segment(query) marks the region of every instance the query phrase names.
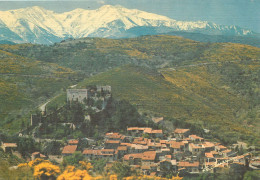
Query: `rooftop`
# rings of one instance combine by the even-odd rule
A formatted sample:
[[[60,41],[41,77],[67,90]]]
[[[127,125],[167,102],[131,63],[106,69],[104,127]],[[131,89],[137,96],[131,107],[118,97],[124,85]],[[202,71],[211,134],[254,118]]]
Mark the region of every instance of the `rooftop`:
[[[64,147],[62,153],[63,154],[72,154],[76,151],[77,147],[77,145],[68,145]]]
[[[179,128],[175,129],[174,133],[181,134],[185,133],[191,130],[189,129],[177,129]]]

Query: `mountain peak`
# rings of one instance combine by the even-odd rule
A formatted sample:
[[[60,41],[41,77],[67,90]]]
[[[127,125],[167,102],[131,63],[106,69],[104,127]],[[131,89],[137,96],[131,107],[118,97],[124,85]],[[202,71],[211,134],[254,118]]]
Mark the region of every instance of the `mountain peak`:
[[[238,27],[224,26],[206,22],[199,21],[195,22],[179,21],[174,20],[167,17],[135,9],[128,9],[119,5],[105,5],[95,10],[87,10],[79,8],[68,12],[60,13],[56,13],[38,6],[29,7],[10,11],[0,11],[0,32],[4,32],[0,35],[0,40],[12,40],[11,37],[14,38],[13,42],[21,42],[21,39],[26,42],[46,43],[53,42],[57,42],[69,37],[77,38],[88,37],[135,37],[139,35],[144,35],[160,33],[167,33],[171,31],[181,31],[196,32],[208,34],[223,35],[245,35],[252,34],[251,30],[246,30]]]

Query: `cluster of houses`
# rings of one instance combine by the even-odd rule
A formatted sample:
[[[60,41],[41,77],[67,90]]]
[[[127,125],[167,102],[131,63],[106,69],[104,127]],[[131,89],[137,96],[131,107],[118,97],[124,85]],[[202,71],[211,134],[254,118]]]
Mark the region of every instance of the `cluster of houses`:
[[[142,174],[160,176],[167,172],[199,173],[205,171],[212,171],[218,168],[229,167],[236,165],[238,168],[248,166],[250,155],[248,154],[237,156],[235,152],[220,144],[207,141],[203,138],[191,133],[189,129],[175,129],[170,136],[165,135],[162,130],[153,130],[152,128],[144,127],[129,127],[125,135],[115,132],[108,133],[105,135],[103,145],[98,147],[93,146],[80,152],[89,160],[96,159],[105,158],[109,161],[108,165],[115,161],[121,161],[126,162],[133,167],[140,169],[144,173]],[[63,148],[62,155],[65,156],[71,155],[77,151],[80,143],[78,140],[69,140],[68,145]]]

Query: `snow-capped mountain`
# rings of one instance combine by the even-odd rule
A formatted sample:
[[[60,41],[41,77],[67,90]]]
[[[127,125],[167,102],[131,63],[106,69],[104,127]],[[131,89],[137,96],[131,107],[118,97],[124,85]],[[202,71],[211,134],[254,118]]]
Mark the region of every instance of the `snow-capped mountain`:
[[[243,29],[236,26],[225,26],[203,21],[191,22],[174,20],[167,17],[142,11],[135,9],[129,9],[119,6],[104,5],[98,9],[94,10],[76,9],[72,11],[63,13],[57,13],[37,6],[7,11],[0,11],[0,40],[7,40],[17,42],[27,42],[48,44],[60,41],[67,38],[96,37],[111,37],[115,38],[128,37],[134,37],[140,35],[154,34],[161,33],[166,33],[172,31],[198,32],[206,34],[223,35],[250,35],[254,33],[252,31]]]

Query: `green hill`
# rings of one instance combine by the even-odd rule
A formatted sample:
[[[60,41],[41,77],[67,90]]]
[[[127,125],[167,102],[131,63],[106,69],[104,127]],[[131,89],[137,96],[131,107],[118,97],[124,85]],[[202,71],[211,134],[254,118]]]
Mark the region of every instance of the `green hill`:
[[[79,70],[89,74],[97,73],[127,64],[131,64],[158,68],[197,63],[204,62],[237,60],[254,59],[258,59],[260,56],[259,48],[247,45],[228,43],[203,43],[175,36],[163,35],[159,35],[157,36],[146,36],[128,39],[115,39],[93,38],[85,38],[73,40],[67,40],[51,46],[37,45],[0,45],[0,49],[13,53],[46,62],[51,62],[56,63],[62,66],[71,68],[75,70]]]
[[[224,79],[233,77],[215,72],[213,74],[212,69],[226,68],[226,63],[206,67],[204,66],[188,68],[182,68],[175,71],[163,71],[160,73],[150,70],[134,66],[126,66],[103,73],[86,80],[80,84],[81,88],[91,84],[108,84],[112,86],[113,96],[115,98],[125,99],[136,105],[141,111],[172,118],[199,126],[203,128],[210,129],[214,136],[226,141],[232,142],[238,139],[248,140],[253,143],[257,142],[256,137],[260,138],[258,133],[259,121],[259,116],[255,119],[249,122],[239,117],[250,111],[250,101],[245,96],[241,94]],[[259,66],[259,62],[244,64],[229,63],[232,67],[241,66],[245,66],[249,68],[254,64],[254,66]]]
[[[4,51],[0,50],[0,125],[1,129],[13,131],[17,131],[20,127],[21,123],[21,118],[40,104],[51,97],[56,93],[69,86],[74,81],[69,79],[75,76],[75,74],[72,70],[57,65],[34,60],[20,56]]]
[[[40,103],[35,103],[52,96],[59,90],[68,86],[72,81],[59,76],[68,77],[72,72],[68,67],[75,71],[89,75],[104,72],[87,79],[81,83],[81,87],[91,84],[110,84],[113,89],[113,96],[128,100],[137,106],[142,111],[164,116],[183,122],[191,123],[204,128],[210,129],[215,136],[227,141],[234,141],[238,139],[246,140],[252,143],[257,143],[260,112],[259,87],[260,82],[259,69],[260,49],[249,45],[229,43],[204,43],[169,35],[159,35],[157,36],[146,36],[128,39],[111,39],[93,38],[71,39],[50,46],[29,44],[5,45],[0,45],[0,49],[3,54],[1,60],[4,63],[2,67],[9,67],[1,73],[10,73],[15,72],[24,73],[25,76],[1,76],[4,88],[1,92],[6,107],[11,108],[5,113],[30,105],[34,106]],[[8,114],[8,120],[0,121],[7,127],[13,128],[12,120],[16,119],[10,113],[3,116],[5,120]],[[64,102],[64,92],[59,98],[55,98],[50,104],[55,106]],[[39,76],[25,78],[28,72]],[[10,93],[10,99],[7,98],[6,92]],[[19,57],[27,57],[21,61]]]

